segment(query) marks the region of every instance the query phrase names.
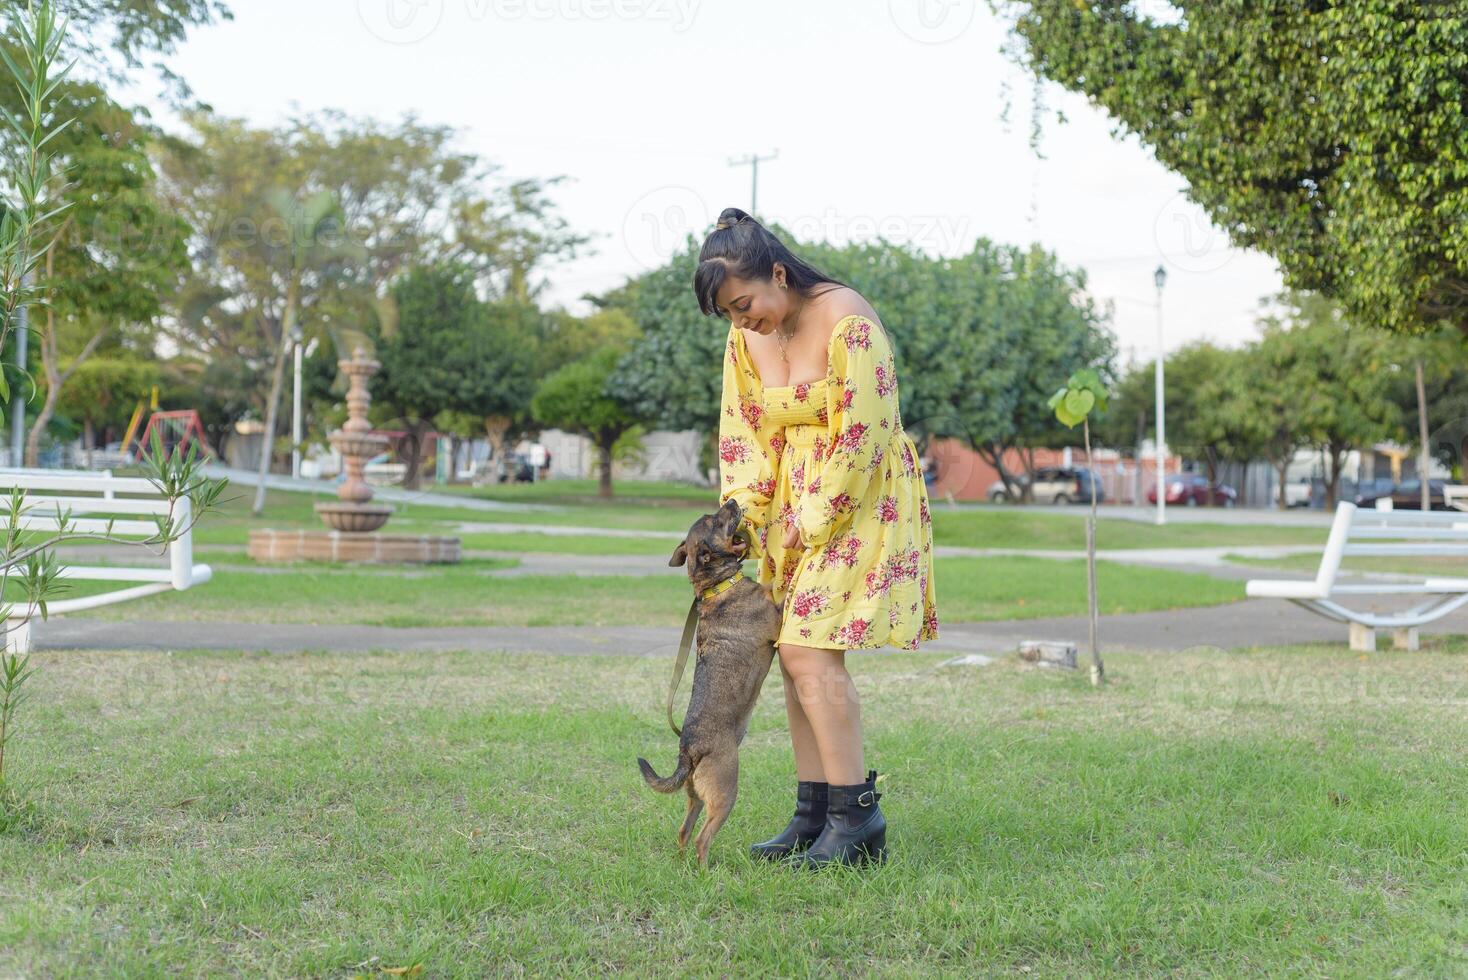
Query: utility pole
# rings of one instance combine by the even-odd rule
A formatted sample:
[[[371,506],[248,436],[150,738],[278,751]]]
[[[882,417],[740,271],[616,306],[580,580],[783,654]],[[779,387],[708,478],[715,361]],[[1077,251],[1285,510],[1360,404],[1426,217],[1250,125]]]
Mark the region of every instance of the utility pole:
[[[774,160],[778,155],[778,147],[775,152],[768,156],[762,157],[752,154],[744,158],[729,161],[731,166],[737,166],[750,165],[752,169],[752,181],[750,214],[758,219],[757,195],[758,181],[758,164],[763,160]]]
[[[1429,480],[1430,457],[1428,425],[1422,359],[1418,358],[1415,363],[1415,381],[1418,409],[1420,452],[1419,466],[1420,502],[1421,510],[1425,513],[1430,510],[1430,500],[1431,492]]]
[[[1166,278],[1166,271],[1160,263],[1154,274],[1154,282],[1156,287],[1158,340],[1157,356],[1155,364],[1156,442],[1157,494],[1155,524],[1165,525],[1165,481],[1166,473],[1164,403],[1164,347],[1162,301],[1162,293]]]
[[[21,388],[28,359],[27,346],[29,332],[28,323],[28,303],[21,303],[16,312],[15,349],[16,365],[19,369],[11,401],[11,467],[24,467],[25,429],[25,396]],[[32,277],[28,272],[23,281],[27,288],[32,282]]]

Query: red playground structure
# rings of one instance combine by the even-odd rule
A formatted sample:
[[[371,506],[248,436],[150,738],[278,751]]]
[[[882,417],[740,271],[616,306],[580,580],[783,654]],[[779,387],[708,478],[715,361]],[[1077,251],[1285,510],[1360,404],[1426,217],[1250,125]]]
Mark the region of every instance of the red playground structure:
[[[206,438],[198,412],[192,409],[175,411],[155,411],[149,416],[146,426],[137,441],[138,449],[134,454],[132,447],[143,407],[141,403],[132,420],[122,446],[123,455],[134,461],[151,445],[154,433],[158,435],[164,448],[166,458],[171,458],[176,450],[186,450],[191,445],[196,446],[201,457],[213,459],[216,455]]]

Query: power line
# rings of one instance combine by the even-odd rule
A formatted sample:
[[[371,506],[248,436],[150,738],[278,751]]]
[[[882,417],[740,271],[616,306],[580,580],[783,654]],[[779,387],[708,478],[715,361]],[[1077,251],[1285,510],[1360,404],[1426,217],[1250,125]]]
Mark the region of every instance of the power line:
[[[757,219],[759,214],[757,204],[758,165],[761,160],[772,160],[778,156],[778,147],[770,156],[763,157],[753,154],[745,158],[728,161],[731,166],[742,166],[747,164],[752,167],[752,184],[750,214]]]

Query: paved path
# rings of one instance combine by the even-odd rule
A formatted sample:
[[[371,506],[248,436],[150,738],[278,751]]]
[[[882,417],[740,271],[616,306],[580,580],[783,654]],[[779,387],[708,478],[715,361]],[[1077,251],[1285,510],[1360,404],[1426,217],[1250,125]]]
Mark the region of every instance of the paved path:
[[[400,487],[373,485],[374,499],[380,502],[397,503],[409,503],[474,510],[509,512],[563,511],[564,507],[542,504],[498,501],[466,495],[407,490]],[[269,474],[265,481],[266,489],[335,496],[337,487],[335,481],[298,478],[283,475]],[[258,482],[256,473],[215,464],[206,464],[203,468],[204,475],[212,479],[228,478],[231,482],[253,488]]]
[[[673,656],[680,633],[680,627],[601,626],[388,628],[371,626],[193,622],[113,622],[73,616],[53,616],[50,620],[33,624],[35,644],[39,649],[238,649],[289,652],[308,650],[501,651],[558,654],[608,654]],[[1100,632],[1102,647],[1168,651],[1203,645],[1230,648],[1315,642],[1345,645],[1346,628],[1280,600],[1247,600],[1222,606],[1101,617]],[[1086,617],[1052,618],[941,625],[939,639],[923,645],[923,651],[951,653],[1002,653],[1014,650],[1019,641],[1029,639],[1068,640],[1085,649],[1087,633]],[[1468,609],[1462,609],[1421,630],[1423,634],[1468,632]],[[1400,608],[1406,601],[1399,597],[1385,597],[1366,606],[1383,610]],[[1381,648],[1390,647],[1389,634],[1378,634]]]
[[[1224,555],[1232,554],[1273,560],[1296,554],[1319,555],[1320,547],[1312,545],[1266,546],[1241,545],[1199,548],[1103,549],[1097,552],[1098,560],[1202,574],[1235,581],[1258,577],[1309,578],[1306,570],[1288,571],[1225,562]],[[488,577],[513,577],[527,575],[606,576],[686,575],[686,569],[669,566],[663,554],[586,555],[487,549],[465,549],[465,558],[505,558],[519,561],[515,567],[483,570],[479,573]],[[1027,556],[1061,560],[1085,560],[1084,550],[1047,550],[935,546],[937,557]],[[242,545],[207,545],[202,550],[240,555],[238,564],[203,559],[232,572],[267,575],[300,573],[301,566],[256,564],[245,559]],[[138,561],[139,550],[125,545],[80,544],[67,546],[67,555],[88,560]],[[353,573],[418,579],[437,572],[430,568],[402,568],[364,564]],[[1388,580],[1412,578],[1403,574],[1343,571],[1342,581],[1379,579]],[[570,530],[591,533],[609,533],[603,529],[557,528],[557,532]]]

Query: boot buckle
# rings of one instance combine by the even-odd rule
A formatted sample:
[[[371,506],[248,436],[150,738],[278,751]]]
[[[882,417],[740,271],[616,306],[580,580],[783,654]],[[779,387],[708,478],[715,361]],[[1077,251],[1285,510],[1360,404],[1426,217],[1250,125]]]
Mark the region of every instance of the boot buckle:
[[[863,792],[858,796],[856,801],[859,805],[864,807],[873,805],[876,799],[875,793],[871,789]]]

